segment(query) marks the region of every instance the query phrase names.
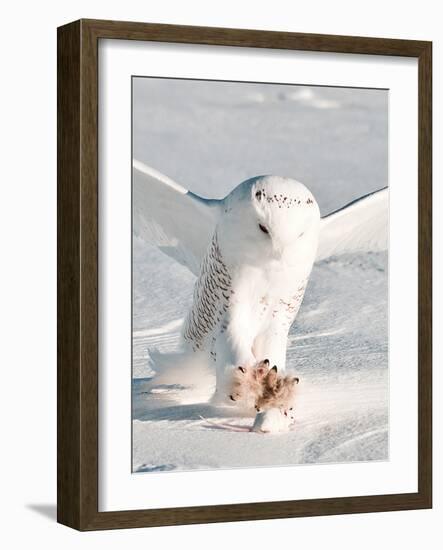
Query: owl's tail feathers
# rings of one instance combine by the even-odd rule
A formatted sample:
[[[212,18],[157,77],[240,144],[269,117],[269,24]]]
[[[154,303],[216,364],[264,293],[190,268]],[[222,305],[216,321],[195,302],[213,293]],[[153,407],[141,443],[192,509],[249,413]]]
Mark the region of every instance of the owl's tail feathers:
[[[152,369],[156,372],[151,382],[151,393],[164,394],[185,403],[207,401],[212,395],[215,388],[215,373],[207,353],[203,352],[195,352],[188,350],[182,350],[170,353],[163,353],[154,348],[149,348],[149,355]]]

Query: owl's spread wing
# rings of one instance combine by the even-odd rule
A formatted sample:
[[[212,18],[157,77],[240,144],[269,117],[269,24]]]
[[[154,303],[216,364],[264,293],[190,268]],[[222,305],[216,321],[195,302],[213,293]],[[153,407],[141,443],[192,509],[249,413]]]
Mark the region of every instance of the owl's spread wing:
[[[138,161],[133,160],[133,225],[134,233],[149,243],[155,245],[163,252],[186,267],[194,274],[198,275],[201,261],[211,240],[218,219],[219,205],[221,201],[205,199],[187,190],[169,178]]]
[[[332,256],[347,253],[386,250],[388,245],[388,187],[357,199],[344,207],[326,216],[321,219],[319,243],[316,261]]]

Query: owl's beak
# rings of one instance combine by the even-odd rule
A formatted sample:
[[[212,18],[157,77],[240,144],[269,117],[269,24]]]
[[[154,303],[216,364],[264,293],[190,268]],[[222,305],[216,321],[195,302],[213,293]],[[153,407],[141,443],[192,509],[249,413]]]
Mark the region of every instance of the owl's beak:
[[[273,248],[275,257],[276,257],[280,258],[283,254],[285,248],[283,244],[278,238],[274,237],[271,234],[272,244]]]

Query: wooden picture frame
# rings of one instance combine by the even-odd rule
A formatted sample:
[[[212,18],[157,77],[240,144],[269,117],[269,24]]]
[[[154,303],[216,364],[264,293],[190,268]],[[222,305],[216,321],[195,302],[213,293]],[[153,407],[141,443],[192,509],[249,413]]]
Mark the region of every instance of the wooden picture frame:
[[[58,479],[58,522],[80,530],[91,530],[293,517],[428,508],[432,507],[432,403],[431,399],[432,315],[432,217],[431,157],[432,129],[432,46],[431,42],[372,38],[322,35],[93,20],[80,20],[58,28],[58,387]],[[98,512],[98,184],[98,43],[100,39],[132,40],[310,51],[414,57],[418,59],[419,113],[418,127],[419,243],[419,281],[418,474],[418,492],[414,493],[288,501],[108,512]]]

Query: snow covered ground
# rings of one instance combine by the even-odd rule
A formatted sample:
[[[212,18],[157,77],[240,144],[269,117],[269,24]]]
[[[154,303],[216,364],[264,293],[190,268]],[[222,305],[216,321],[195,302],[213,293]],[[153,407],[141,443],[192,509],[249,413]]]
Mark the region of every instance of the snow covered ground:
[[[133,471],[140,472],[243,467],[311,463],[380,460],[388,459],[388,354],[387,253],[341,256],[315,264],[300,313],[290,332],[288,347],[288,366],[301,378],[295,428],[287,434],[265,435],[247,432],[254,418],[239,417],[233,408],[216,409],[205,402],[209,390],[199,396],[200,403],[192,403],[183,387],[156,387],[148,350],[153,347],[171,352],[178,341],[180,326],[191,300],[194,276],[153,247],[134,238],[133,257]],[[315,195],[323,215],[364,194],[387,185],[387,136],[388,96],[386,91],[297,87],[257,84],[220,83],[138,78],[133,80],[134,102],[134,156],[192,190],[208,197],[222,197],[246,177],[268,173],[290,176],[303,181]]]

